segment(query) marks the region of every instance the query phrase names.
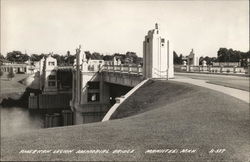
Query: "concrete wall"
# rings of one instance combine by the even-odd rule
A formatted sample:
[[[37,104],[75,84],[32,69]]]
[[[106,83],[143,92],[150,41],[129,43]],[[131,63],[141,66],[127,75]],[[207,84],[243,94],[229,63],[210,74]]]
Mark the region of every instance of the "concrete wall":
[[[41,94],[37,96],[29,96],[29,109],[63,109],[70,108],[70,103],[69,105],[71,98],[71,94]]]
[[[135,74],[119,73],[102,72],[103,78],[104,81],[107,82],[116,84],[126,86],[133,87],[140,83],[144,79],[142,75]]]

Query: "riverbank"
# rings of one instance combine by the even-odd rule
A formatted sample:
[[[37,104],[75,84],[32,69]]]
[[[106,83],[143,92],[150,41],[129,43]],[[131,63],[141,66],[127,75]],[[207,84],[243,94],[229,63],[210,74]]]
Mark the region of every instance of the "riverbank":
[[[13,107],[12,106],[26,107],[27,109],[28,105],[28,97],[30,92],[38,93],[40,91],[36,89],[29,88],[30,84],[25,84],[24,81],[28,78],[32,77],[32,75],[28,74],[15,74],[15,77],[11,79],[9,79],[7,78],[7,74],[5,73],[0,79],[0,105],[4,106],[3,107],[9,106]]]
[[[25,91],[25,89],[28,87],[24,85],[19,82],[30,75],[24,74],[16,74],[14,78],[13,79],[9,79],[7,78],[7,74],[5,73],[0,79],[0,104],[2,103],[3,99],[6,99],[11,98],[16,100],[20,98]]]
[[[9,79],[7,78],[7,74],[5,73],[0,79],[0,86],[1,92],[0,90],[0,95],[5,94],[20,93],[24,92],[27,87],[27,86],[19,82],[22,80],[28,77],[30,75],[26,74],[15,74],[15,77],[11,79]]]

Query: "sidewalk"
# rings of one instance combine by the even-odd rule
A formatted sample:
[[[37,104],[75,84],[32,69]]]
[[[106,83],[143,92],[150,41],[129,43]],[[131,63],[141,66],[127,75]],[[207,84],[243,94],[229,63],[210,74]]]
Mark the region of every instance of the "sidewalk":
[[[213,75],[227,76],[231,76],[244,77],[250,77],[250,75],[248,74],[244,74],[240,73],[242,74],[232,73],[218,73],[204,72],[177,72],[175,73],[186,74],[198,74]]]
[[[245,102],[249,103],[249,92],[233,88],[226,87],[218,85],[208,83],[207,84],[205,80],[194,79],[183,77],[178,77],[172,80],[180,82],[188,83],[199,86],[207,88],[224,93],[228,95],[232,96],[241,100]]]

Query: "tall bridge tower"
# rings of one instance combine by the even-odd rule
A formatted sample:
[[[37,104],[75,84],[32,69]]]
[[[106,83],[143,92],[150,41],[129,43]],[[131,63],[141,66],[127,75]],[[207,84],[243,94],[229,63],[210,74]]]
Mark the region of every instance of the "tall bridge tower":
[[[143,43],[143,76],[146,78],[166,78],[166,79],[175,77],[174,76],[173,61],[173,51],[170,44],[170,41],[166,39],[162,33],[160,31],[157,22],[154,29],[149,31],[148,32]]]

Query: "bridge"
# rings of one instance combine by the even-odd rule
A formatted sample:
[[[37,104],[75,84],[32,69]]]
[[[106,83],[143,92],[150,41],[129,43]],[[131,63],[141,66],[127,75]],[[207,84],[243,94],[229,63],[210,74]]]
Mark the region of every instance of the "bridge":
[[[123,101],[130,96],[125,94],[130,94],[143,85],[143,81],[150,78],[167,79],[174,77],[173,58],[173,51],[171,47],[170,41],[165,38],[160,31],[157,24],[155,24],[155,29],[149,30],[143,42],[143,66],[123,65],[115,62],[111,65],[107,65],[104,60],[94,60],[86,59],[86,55],[81,53],[81,46],[76,49],[76,58],[75,67],[73,73],[72,99],[70,103],[71,108],[74,113],[75,124],[79,124],[97,121],[101,121],[104,116],[115,103]]]
[[[143,70],[141,66],[120,65],[113,65],[115,66],[108,65],[104,65],[101,71],[102,73],[103,81],[110,83],[117,84],[130,87],[133,87],[140,83],[141,81],[145,79],[142,72]]]
[[[147,78],[143,74],[143,67],[139,65],[140,66],[130,65],[104,65],[100,66],[89,63],[84,70],[84,65],[80,66],[82,68],[78,68],[76,66],[73,74],[72,99],[70,103],[72,110],[74,113],[75,124],[94,122],[101,121],[113,105],[119,103],[127,98],[138,88],[144,84],[141,84]]]

